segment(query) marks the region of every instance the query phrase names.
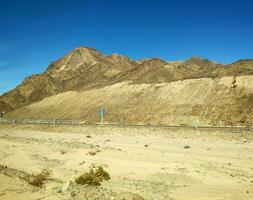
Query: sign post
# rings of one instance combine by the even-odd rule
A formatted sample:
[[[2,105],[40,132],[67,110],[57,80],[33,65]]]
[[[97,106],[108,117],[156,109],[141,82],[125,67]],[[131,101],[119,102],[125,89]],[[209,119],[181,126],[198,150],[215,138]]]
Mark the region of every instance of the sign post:
[[[105,113],[106,112],[105,108],[102,108],[98,110],[98,112],[101,122],[102,125],[104,125]]]

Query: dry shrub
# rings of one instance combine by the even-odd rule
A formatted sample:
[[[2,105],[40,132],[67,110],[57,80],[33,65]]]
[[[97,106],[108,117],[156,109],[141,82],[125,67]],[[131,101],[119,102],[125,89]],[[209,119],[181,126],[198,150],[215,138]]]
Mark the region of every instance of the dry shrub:
[[[43,170],[39,173],[34,175],[29,175],[31,176],[27,177],[27,182],[31,185],[38,187],[42,187],[44,183],[45,179],[46,181],[50,175],[50,171],[45,169]]]
[[[95,151],[91,151],[87,153],[87,155],[91,155],[92,156],[96,155],[96,152]]]
[[[100,186],[102,181],[111,179],[109,173],[105,171],[102,167],[99,167],[95,169],[90,169],[90,171],[83,174],[78,177],[75,181],[77,184],[86,185]]]
[[[60,150],[60,152],[62,155],[66,154],[66,151],[64,150]]]

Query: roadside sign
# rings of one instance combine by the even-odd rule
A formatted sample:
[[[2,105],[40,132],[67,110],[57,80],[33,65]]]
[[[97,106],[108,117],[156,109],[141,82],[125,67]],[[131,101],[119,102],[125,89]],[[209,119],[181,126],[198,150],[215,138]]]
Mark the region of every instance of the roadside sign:
[[[101,120],[101,123],[104,124],[104,120],[106,111],[105,108],[101,108],[98,110],[98,114]]]

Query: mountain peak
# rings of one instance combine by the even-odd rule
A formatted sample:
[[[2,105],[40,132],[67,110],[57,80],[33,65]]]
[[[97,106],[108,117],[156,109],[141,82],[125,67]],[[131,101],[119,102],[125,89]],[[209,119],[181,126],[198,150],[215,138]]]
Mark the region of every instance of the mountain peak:
[[[112,53],[111,56],[114,57],[127,57],[120,54],[116,53]]]
[[[200,56],[194,56],[192,57],[185,62],[186,67],[187,66],[191,66],[193,65],[201,67],[213,67],[217,65],[217,63],[211,61],[205,58],[201,58]]]
[[[82,50],[95,51],[99,51],[97,49],[87,46],[81,46],[74,49],[75,50]]]
[[[231,64],[244,63],[253,62],[253,59],[240,59],[238,60]]]
[[[137,65],[137,62],[136,62],[128,57],[117,53],[114,53],[108,56],[106,56],[107,59],[117,66],[120,66],[122,68],[128,69],[133,67]]]
[[[106,56],[109,58],[113,60],[126,60],[130,61],[130,59],[132,62],[132,59],[129,58],[129,57],[121,55],[122,54],[115,53],[110,54],[112,55]]]
[[[71,50],[70,54],[77,53],[80,55],[85,56],[83,57],[92,55],[99,56],[104,56],[102,52],[99,51],[94,48],[93,48],[86,46],[81,46],[77,48],[75,48],[72,52]]]
[[[188,62],[194,62],[203,61],[204,59],[199,56],[194,56],[190,57],[187,61]]]

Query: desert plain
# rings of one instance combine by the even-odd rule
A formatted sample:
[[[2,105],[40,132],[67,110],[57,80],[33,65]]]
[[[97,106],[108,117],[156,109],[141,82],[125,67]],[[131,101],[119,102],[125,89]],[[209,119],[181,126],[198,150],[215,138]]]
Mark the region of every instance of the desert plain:
[[[134,128],[78,126],[74,127],[68,126],[24,125],[5,125],[1,124],[0,132],[0,200],[43,200],[73,199],[104,200],[137,200],[141,199],[150,200],[253,200],[253,135],[252,131],[220,130],[168,129]],[[101,186],[77,185],[74,180],[81,174],[96,166],[100,166],[110,174],[111,179],[102,182]],[[35,187],[23,179],[24,174],[35,174],[47,169],[51,174],[45,181],[42,187]]]

